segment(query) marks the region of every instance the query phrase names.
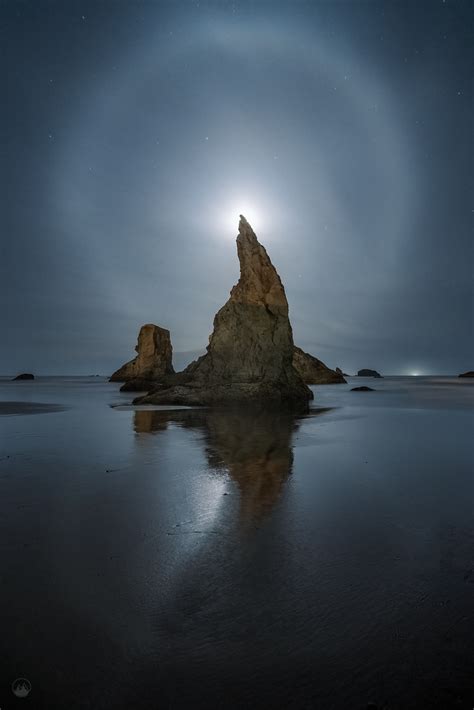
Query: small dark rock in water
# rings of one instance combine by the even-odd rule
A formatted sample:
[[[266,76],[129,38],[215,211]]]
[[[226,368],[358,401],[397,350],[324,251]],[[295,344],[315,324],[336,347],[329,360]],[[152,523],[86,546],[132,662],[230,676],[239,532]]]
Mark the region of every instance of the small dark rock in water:
[[[461,378],[474,378],[474,371],[467,371],[467,372],[459,374],[458,377]]]
[[[372,391],[376,391],[372,388],[367,386],[360,386],[358,387],[352,388],[351,391],[361,391],[365,392]]]
[[[361,377],[372,377],[379,378],[383,377],[375,370],[367,369],[363,369],[358,371],[357,375]]]
[[[18,380],[34,380],[35,378],[33,374],[29,373],[22,373],[13,378],[13,381]]]

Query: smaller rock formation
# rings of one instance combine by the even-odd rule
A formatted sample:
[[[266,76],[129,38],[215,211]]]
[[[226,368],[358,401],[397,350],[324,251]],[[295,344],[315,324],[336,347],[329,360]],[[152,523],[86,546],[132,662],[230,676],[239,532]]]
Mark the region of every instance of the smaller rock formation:
[[[293,366],[300,375],[306,384],[328,384],[347,383],[341,372],[334,371],[329,368],[320,360],[296,346],[294,346],[293,355]]]
[[[121,367],[110,377],[110,381],[125,382],[138,379],[142,381],[146,380],[151,382],[151,387],[164,376],[174,374],[172,363],[172,349],[169,331],[153,324],[146,324],[141,327],[135,349],[138,354],[135,358]],[[151,389],[148,385],[146,389]]]
[[[352,388],[351,391],[362,392],[376,391],[372,388],[367,386],[360,386],[358,387]]]
[[[461,378],[473,378],[474,376],[474,371],[467,371],[467,372],[459,374],[458,377]]]
[[[29,373],[22,373],[13,378],[13,381],[20,380],[34,380],[35,378],[33,374]]]
[[[339,367],[336,367],[335,370],[335,372],[344,377],[349,377],[352,376],[348,374],[343,372]]]
[[[358,371],[357,375],[360,377],[369,377],[380,378],[382,377],[377,371],[369,369],[362,369]]]

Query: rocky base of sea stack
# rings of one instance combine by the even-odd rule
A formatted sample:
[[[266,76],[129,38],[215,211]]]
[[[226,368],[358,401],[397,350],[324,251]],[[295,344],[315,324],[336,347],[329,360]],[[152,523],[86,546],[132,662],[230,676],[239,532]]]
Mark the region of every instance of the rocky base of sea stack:
[[[180,384],[171,387],[167,384],[157,385],[147,395],[138,397],[133,400],[133,404],[204,406],[219,406],[223,407],[272,405],[295,408],[304,411],[313,397],[312,391],[304,385],[296,391],[294,386],[283,387],[264,382],[260,383],[237,383],[219,384],[202,387],[199,383],[191,382],[187,384]]]
[[[130,380],[126,382],[120,387],[120,391],[125,392],[148,392],[155,388],[158,382],[154,381],[141,378],[135,378],[137,379]]]
[[[305,383],[314,385],[321,384],[343,384],[347,382],[341,372],[334,371],[328,367],[321,361],[317,358],[295,346],[293,356],[293,365],[304,381]]]

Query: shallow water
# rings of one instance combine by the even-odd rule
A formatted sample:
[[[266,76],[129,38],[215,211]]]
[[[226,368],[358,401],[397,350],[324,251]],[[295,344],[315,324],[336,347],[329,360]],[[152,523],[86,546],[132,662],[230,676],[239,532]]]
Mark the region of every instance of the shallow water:
[[[0,381],[0,546],[1,562],[0,707],[69,708],[316,708],[323,710],[364,707],[371,701],[393,709],[473,708],[474,646],[473,382],[447,378],[350,379],[349,384],[315,387],[314,410],[300,419],[281,413],[222,413],[185,409],[135,410],[125,405],[133,398],[102,378],[40,378],[33,382]],[[15,699],[9,687],[16,677],[28,677],[33,689],[27,699]],[[370,384],[376,392],[350,392],[351,385]]]

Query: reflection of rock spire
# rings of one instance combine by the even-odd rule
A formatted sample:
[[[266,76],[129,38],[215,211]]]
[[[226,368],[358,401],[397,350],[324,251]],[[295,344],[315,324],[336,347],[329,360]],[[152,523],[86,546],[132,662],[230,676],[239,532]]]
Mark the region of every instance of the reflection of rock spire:
[[[134,412],[134,429],[137,434],[145,433],[149,433],[162,430],[166,430],[168,427],[169,420],[160,416],[163,412],[151,409],[146,410],[138,410]]]
[[[231,292],[229,300],[218,312],[214,319],[214,327],[206,353],[177,376],[172,386],[162,387],[144,397],[136,399],[134,403],[229,404],[236,402],[254,402],[306,406],[313,395],[293,366],[293,342],[292,331],[288,316],[288,305],[283,285],[264,247],[260,245],[255,234],[245,218],[241,216],[237,244],[240,267],[240,279]]]
[[[244,416],[238,413],[210,414],[207,421],[209,435],[207,451],[209,464],[214,467],[225,465],[231,478],[238,486],[240,497],[240,517],[242,523],[256,522],[271,511],[279,499],[284,484],[292,470],[293,457],[292,446],[292,436],[298,425],[291,414],[260,412]]]
[[[231,410],[175,410],[135,411],[134,429],[138,434],[166,429],[169,422],[176,423],[187,428],[197,428],[203,431],[207,459],[211,469],[218,470],[226,469],[238,488],[240,496],[240,515],[242,523],[249,523],[257,521],[270,512],[278,500],[285,482],[291,472],[293,460],[292,445],[293,433],[298,429],[298,419],[289,412],[267,411],[249,411],[245,413]]]

